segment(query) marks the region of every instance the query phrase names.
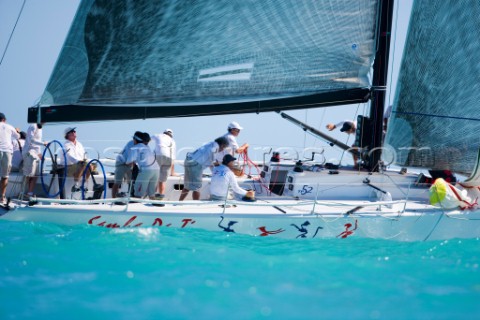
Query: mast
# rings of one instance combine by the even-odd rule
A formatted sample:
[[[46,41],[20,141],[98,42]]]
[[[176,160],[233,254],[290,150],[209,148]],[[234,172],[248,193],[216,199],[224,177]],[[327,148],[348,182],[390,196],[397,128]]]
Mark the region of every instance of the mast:
[[[391,31],[394,4],[394,0],[381,0],[379,4],[379,27],[377,31],[377,49],[373,66],[372,97],[370,112],[370,118],[372,121],[372,128],[373,136],[372,151],[369,164],[371,171],[378,171],[378,163],[381,157],[381,148],[383,144],[383,117],[385,106],[386,89],[388,76],[388,66],[390,49]]]

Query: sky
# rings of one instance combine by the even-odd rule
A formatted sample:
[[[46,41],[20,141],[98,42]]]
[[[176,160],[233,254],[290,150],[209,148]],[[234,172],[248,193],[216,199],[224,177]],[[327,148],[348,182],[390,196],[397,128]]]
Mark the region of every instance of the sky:
[[[237,121],[244,128],[237,139],[239,144],[249,143],[249,157],[255,160],[269,159],[271,155],[264,155],[272,150],[281,152],[283,158],[302,158],[311,156],[312,152],[324,150],[326,161],[335,162],[341,159],[343,164],[351,164],[351,157],[338,148],[328,146],[326,142],[318,139],[274,113],[270,113],[166,119],[127,120],[123,121],[45,124],[42,137],[47,141],[56,140],[63,142],[63,130],[68,126],[77,126],[77,139],[85,146],[89,158],[114,158],[116,153],[130,140],[135,131],[145,131],[151,134],[160,133],[167,128],[172,128],[177,146],[177,159],[184,159],[186,153],[226,133],[228,122]],[[3,59],[0,65],[0,112],[5,113],[8,123],[25,131],[28,127],[27,118],[27,108],[36,104],[43,93],[68,32],[80,0],[26,0],[21,15],[17,22],[24,0],[0,0],[0,55]],[[336,123],[348,119],[352,119],[358,114],[368,113],[368,105],[361,104],[330,108],[322,108],[286,112],[290,115],[316,128],[349,145],[353,143],[354,138],[336,130],[329,133],[325,128],[327,123]],[[387,105],[393,102],[395,84],[401,59],[401,55],[412,0],[397,0],[394,17],[398,17],[398,22],[394,22],[395,44],[391,46],[390,68],[392,73],[387,90]],[[318,156],[317,160],[323,160]]]

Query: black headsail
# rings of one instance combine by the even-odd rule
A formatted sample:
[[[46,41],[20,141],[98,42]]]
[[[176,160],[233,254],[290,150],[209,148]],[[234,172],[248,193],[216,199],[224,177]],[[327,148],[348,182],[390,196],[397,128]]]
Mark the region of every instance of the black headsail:
[[[89,121],[163,117],[175,117],[287,110],[367,102],[371,92],[369,75],[376,51],[382,44],[377,42],[377,23],[384,20],[379,17],[379,7],[390,7],[393,1],[358,0],[352,1],[240,0],[211,0],[195,1],[139,0],[133,1],[83,0],[81,4],[39,106],[29,109],[29,122],[38,121],[38,115],[45,122]]]
[[[414,1],[409,29],[403,56],[392,116],[388,125],[387,142],[395,151],[397,165],[448,170],[470,174],[473,170],[480,145],[480,31],[480,2],[476,0],[447,0],[443,1]]]

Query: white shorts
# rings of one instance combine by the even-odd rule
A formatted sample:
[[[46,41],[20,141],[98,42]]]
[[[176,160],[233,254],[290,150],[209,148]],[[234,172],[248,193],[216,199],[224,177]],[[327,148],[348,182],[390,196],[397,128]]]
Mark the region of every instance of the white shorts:
[[[135,181],[135,196],[142,198],[146,196],[154,197],[158,183],[159,174],[158,170],[144,170],[139,172],[137,177]]]
[[[156,157],[156,160],[160,167],[159,174],[159,182],[163,182],[167,181],[171,167],[172,163],[172,159],[169,157],[162,155]]]
[[[202,186],[202,177],[203,169],[202,165],[195,161],[190,159],[189,160],[188,156],[184,163],[184,188],[190,191],[195,191],[199,190]]]
[[[39,163],[39,159],[34,157],[28,153],[24,155],[23,156],[23,175],[27,177],[31,177],[38,176],[39,172],[38,173]]]
[[[13,154],[8,152],[2,151],[0,151],[0,177],[3,178],[8,178],[11,170],[12,155]]]

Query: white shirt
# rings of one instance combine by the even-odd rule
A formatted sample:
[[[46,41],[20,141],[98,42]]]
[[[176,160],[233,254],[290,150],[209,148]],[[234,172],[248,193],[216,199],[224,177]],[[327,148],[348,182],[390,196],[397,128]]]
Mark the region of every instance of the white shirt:
[[[124,147],[121,152],[117,155],[116,160],[116,164],[118,165],[122,164],[126,164],[128,158],[129,158],[132,151],[130,150],[135,146],[133,140],[130,140]]]
[[[246,195],[247,191],[239,187],[238,183],[233,173],[228,166],[222,164],[218,166],[214,167],[211,180],[210,189],[210,193],[218,197],[227,197],[228,192],[230,186],[234,192],[242,196]]]
[[[68,140],[64,142],[64,151],[66,152],[67,164],[67,165],[71,165],[84,160],[86,159],[86,154],[83,146],[77,139],[75,144],[69,140]],[[62,153],[61,151],[58,155],[57,160],[58,165],[63,166],[64,166],[64,158]]]
[[[355,128],[356,126],[356,121],[346,120],[340,122],[336,124],[335,123],[335,127],[339,128],[340,129],[342,128],[344,123],[349,123],[354,124]]]
[[[157,162],[154,154],[152,150],[148,146],[143,143],[138,143],[131,148],[131,152],[129,157],[127,160],[127,164],[131,164],[131,163],[135,162],[139,168],[139,171],[154,170],[159,170],[160,168]]]
[[[231,155],[234,155],[237,149],[239,149],[239,146],[237,142],[236,138],[232,133],[228,132],[223,136],[228,139],[229,144],[228,147]]]
[[[25,143],[25,146],[22,153],[24,155],[30,154],[34,157],[38,158],[38,157],[41,153],[41,147],[43,146],[42,135],[42,129],[38,128],[37,124],[34,124],[30,125],[27,131]]]
[[[176,159],[176,144],[174,140],[170,135],[164,133],[162,134],[156,134],[151,136],[155,146],[154,151],[157,157],[162,155],[174,160]]]
[[[12,126],[11,125],[4,122],[0,122],[0,151],[11,153],[13,153],[13,140],[16,140],[20,138],[20,134],[16,132],[16,129]]]
[[[215,152],[216,153],[219,149],[219,144],[214,141],[212,141],[202,146],[190,154],[191,159],[202,165],[203,169],[213,165]]]
[[[240,148],[237,142],[236,138],[232,133],[228,132],[222,137],[225,137],[228,141],[228,147],[227,147],[221,152],[217,152],[215,155],[215,160],[222,164],[223,158],[226,154],[230,154],[235,157],[236,150]]]
[[[339,130],[343,128],[344,123],[349,123],[355,127],[356,129],[357,127],[357,121],[345,120],[343,121],[336,124],[335,123],[335,127],[339,129]]]

